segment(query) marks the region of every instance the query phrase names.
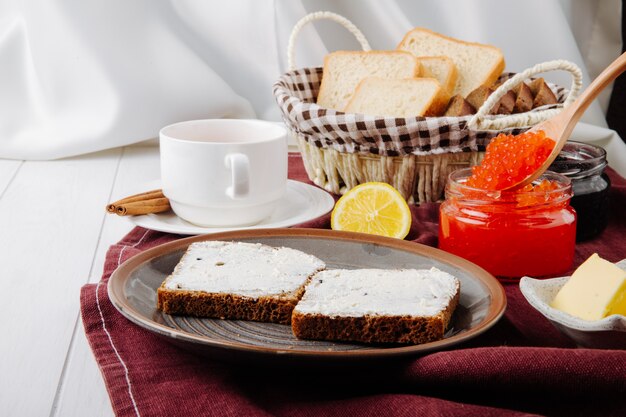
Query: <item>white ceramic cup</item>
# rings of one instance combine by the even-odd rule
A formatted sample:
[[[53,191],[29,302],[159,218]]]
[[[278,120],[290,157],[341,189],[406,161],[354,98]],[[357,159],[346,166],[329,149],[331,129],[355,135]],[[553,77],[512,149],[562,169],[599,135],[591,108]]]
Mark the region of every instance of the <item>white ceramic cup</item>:
[[[253,225],[270,216],[285,193],[287,181],[287,133],[285,128],[276,123],[258,120],[228,119],[209,119],[181,122],[165,127],[159,131],[162,189],[176,215],[193,224],[210,227]]]

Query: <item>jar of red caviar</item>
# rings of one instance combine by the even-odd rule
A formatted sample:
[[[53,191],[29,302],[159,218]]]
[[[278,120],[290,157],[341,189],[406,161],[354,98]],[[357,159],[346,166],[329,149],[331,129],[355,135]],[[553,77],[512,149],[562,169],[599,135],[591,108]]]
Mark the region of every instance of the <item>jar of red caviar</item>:
[[[518,278],[526,275],[536,277],[559,275],[568,271],[573,263],[576,232],[576,213],[569,203],[572,196],[571,182],[567,177],[548,171],[534,183],[535,187],[528,187],[520,191],[492,191],[470,187],[464,184],[473,171],[468,168],[451,172],[446,185],[446,198],[440,208],[439,248],[460,256],[477,264],[496,276],[511,278]]]

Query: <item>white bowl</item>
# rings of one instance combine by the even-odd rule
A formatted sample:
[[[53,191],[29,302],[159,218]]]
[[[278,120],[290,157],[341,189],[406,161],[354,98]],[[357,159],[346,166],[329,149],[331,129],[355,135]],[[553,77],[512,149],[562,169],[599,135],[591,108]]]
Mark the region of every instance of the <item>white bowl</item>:
[[[617,349],[626,349],[626,316],[620,315],[612,315],[601,320],[589,321],[578,318],[554,308],[549,305],[569,277],[565,277],[549,279],[535,279],[528,277],[523,277],[520,281],[520,290],[529,303],[549,320],[556,328],[575,341],[578,346],[592,348]],[[615,265],[626,271],[626,258]]]

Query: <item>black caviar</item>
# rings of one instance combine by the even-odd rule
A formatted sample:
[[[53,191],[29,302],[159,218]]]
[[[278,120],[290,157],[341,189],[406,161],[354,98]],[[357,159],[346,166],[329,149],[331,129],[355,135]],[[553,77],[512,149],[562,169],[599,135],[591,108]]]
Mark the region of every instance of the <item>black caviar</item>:
[[[602,147],[571,141],[566,143],[559,155],[548,169],[571,178],[572,184],[573,196],[570,203],[577,213],[577,220],[576,241],[582,241],[597,237],[607,227],[609,212],[609,199],[610,179],[604,172],[606,165],[606,152]]]

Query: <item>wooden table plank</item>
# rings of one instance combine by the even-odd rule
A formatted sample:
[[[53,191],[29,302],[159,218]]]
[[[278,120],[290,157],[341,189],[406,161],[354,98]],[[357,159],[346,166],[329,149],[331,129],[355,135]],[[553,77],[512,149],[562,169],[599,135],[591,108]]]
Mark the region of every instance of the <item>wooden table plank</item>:
[[[79,289],[88,279],[105,214],[102,208],[109,196],[121,151],[117,149],[80,157],[56,161],[31,161],[23,163],[0,199],[0,228],[3,237],[0,241],[0,263],[3,267],[0,281],[7,292],[0,306],[0,315],[6,319],[2,321],[2,343],[0,347],[0,409],[5,416],[42,416],[50,414],[78,315]]]
[[[117,175],[111,194],[110,201],[115,201],[137,192],[146,191],[142,186],[147,183],[160,178],[159,153],[159,146],[133,146],[124,148]],[[103,269],[106,252],[111,245],[117,242],[134,227],[128,218],[115,215],[108,215],[105,220],[101,238],[96,255],[93,271],[90,275],[90,282],[97,283],[100,279]]]
[[[23,163],[23,161],[13,160],[0,160],[0,198],[2,197],[3,193],[9,185]]]
[[[79,323],[72,343],[55,405],[54,416],[99,416],[108,417],[113,415],[108,395],[105,389],[103,380],[85,336],[82,323]],[[128,147],[124,149],[110,199],[110,202],[141,190],[141,185],[159,178],[159,158],[158,147]],[[98,245],[89,281],[94,283],[99,281],[102,273],[105,256],[109,246],[120,240],[134,225],[126,218],[113,215],[107,215]]]

